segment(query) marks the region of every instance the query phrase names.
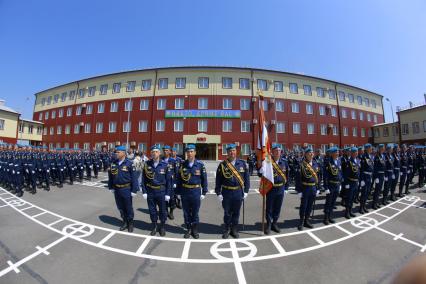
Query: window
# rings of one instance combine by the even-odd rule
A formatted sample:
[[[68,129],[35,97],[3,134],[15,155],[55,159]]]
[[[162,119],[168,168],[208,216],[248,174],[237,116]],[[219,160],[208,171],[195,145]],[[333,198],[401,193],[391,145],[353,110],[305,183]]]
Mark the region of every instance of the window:
[[[363,98],[361,96],[357,96],[357,101],[359,105],[362,105],[363,101]]]
[[[184,98],[176,98],[175,101],[175,109],[184,109]]]
[[[79,143],[77,142],[76,141],[73,145],[74,148],[77,149],[79,148]]]
[[[335,90],[331,89],[328,90],[329,99],[335,100],[336,98],[336,94]]]
[[[423,131],[426,132],[426,120],[424,120],[423,123]]]
[[[250,80],[247,78],[240,78],[239,81],[239,88],[242,89],[250,89]]]
[[[321,123],[320,128],[321,135],[327,135],[327,126],[326,124],[322,124]]]
[[[168,89],[168,78],[160,78],[158,81],[158,89]]]
[[[409,133],[409,129],[408,124],[402,124],[402,134],[404,135],[408,135]]]
[[[356,111],[355,110],[351,110],[351,117],[354,121],[356,118]]]
[[[223,120],[222,123],[223,121],[222,126],[222,131],[225,132],[232,132],[232,121],[230,120]]]
[[[80,89],[79,92],[79,98],[84,98],[85,94],[85,89]]]
[[[262,106],[264,111],[268,111],[268,107],[269,105],[267,100],[263,100],[262,102]]]
[[[315,131],[314,127],[315,128],[313,123],[308,123],[307,126],[307,134],[310,135],[314,134],[314,129]]]
[[[232,109],[232,99],[228,98],[224,98],[223,101],[223,109]]]
[[[342,118],[347,118],[347,110],[343,108],[342,107],[341,114]]]
[[[357,127],[353,127],[352,130],[352,135],[353,137],[357,137],[358,135]]]
[[[241,144],[241,154],[244,155],[250,155],[251,151],[251,145],[249,144]]]
[[[87,142],[83,144],[83,149],[85,150],[89,150],[90,148],[90,143]]]
[[[313,105],[309,103],[307,103],[306,106],[306,114],[313,114]]]
[[[175,120],[174,123],[174,132],[183,132],[184,126],[184,121],[182,120]]]
[[[317,96],[320,97],[324,98],[325,96],[324,89],[320,87],[318,87],[316,88],[317,94]]]
[[[42,106],[44,106],[46,102],[46,99],[44,98],[42,98],[41,101]]]
[[[339,91],[339,100],[341,101],[345,101],[346,99],[345,92],[341,91]]]
[[[276,100],[275,105],[276,111],[279,112],[284,112],[284,102],[281,100]]]
[[[52,100],[52,96],[49,96],[47,99],[47,104],[50,105]]]
[[[209,88],[209,78],[207,77],[199,77],[198,80],[198,88],[201,89],[205,89]]]
[[[158,99],[157,102],[157,110],[165,110],[166,108],[166,99]]]
[[[47,112],[49,111],[45,112],[45,119],[46,121],[49,117],[49,112]]]
[[[124,122],[123,123],[123,132],[126,133],[131,132],[131,123],[130,121],[126,121]]]
[[[322,116],[324,116],[326,112],[326,109],[324,105],[320,105],[319,108],[319,114]]]
[[[118,102],[111,102],[110,107],[110,112],[117,112],[118,110]]]
[[[149,108],[149,100],[145,99],[141,99],[140,102],[140,110],[148,110]]]
[[[113,92],[111,93],[120,93],[121,89],[121,83],[114,83],[113,86]]]
[[[257,86],[258,90],[266,91],[268,86],[267,85],[267,81],[263,79],[258,79],[257,82]]]
[[[310,85],[305,85],[303,86],[304,90],[304,95],[312,96],[312,89]]]
[[[298,94],[298,87],[297,83],[289,83],[289,85],[290,93],[294,94]]]
[[[208,98],[199,98],[198,101],[198,109],[208,109]]]
[[[86,133],[90,133],[91,131],[91,123],[86,123],[84,126],[84,132]]]
[[[285,122],[279,121],[278,123],[277,121],[276,128],[276,132],[279,133],[285,133]]]
[[[124,107],[124,111],[132,111],[132,104],[133,106],[132,100],[128,99],[130,100],[126,100],[125,103]]]
[[[412,125],[413,130],[413,134],[417,134],[421,132],[420,131],[419,122],[413,122]]]
[[[72,107],[68,107],[67,110],[67,117],[71,117],[72,115]]]
[[[241,132],[250,132],[250,121],[244,120],[242,120],[241,123]]]
[[[82,107],[80,104],[78,107],[77,105],[76,111],[76,115],[81,115],[82,111]]]
[[[58,117],[62,118],[64,113],[64,111],[62,107],[61,109],[59,109],[58,113]]]
[[[377,114],[376,116],[374,113],[373,118],[374,123],[377,123],[378,121]]]
[[[98,106],[98,111],[96,112],[100,113],[104,113],[105,104],[103,103],[99,103]]]
[[[186,87],[186,78],[176,78],[175,84],[175,88],[178,89],[185,89]]]
[[[127,82],[126,91],[129,92],[133,92],[135,91],[136,81],[129,81]]]
[[[344,136],[348,136],[348,127],[344,126],[346,127],[343,127],[343,134]]]
[[[100,95],[105,95],[107,94],[108,84],[102,84],[100,87]]]
[[[96,133],[98,133],[98,134],[103,132],[103,123],[101,122],[97,122],[96,125]]]
[[[44,127],[43,130],[43,135],[47,135],[47,131],[48,131],[47,127]]]
[[[250,110],[250,100],[248,99],[240,99],[240,109],[243,110]]]
[[[333,125],[333,136],[337,136],[338,134],[338,129],[337,125]]]
[[[116,128],[117,124],[116,122],[109,122],[109,133],[114,133],[116,132]]]
[[[74,127],[74,134],[79,134],[80,130],[80,125],[79,124],[75,124]]]
[[[293,134],[300,134],[301,132],[301,124],[297,122],[293,122]]]
[[[54,102],[55,104],[58,103],[59,99],[59,94],[56,94],[54,97]]]
[[[146,132],[148,131],[147,127],[148,129],[148,122],[146,120],[142,120],[140,121],[139,122],[138,127],[138,131],[141,132]]]
[[[142,84],[141,85],[142,91],[146,91],[151,89],[152,80],[150,79],[146,79],[148,80],[142,80]]]
[[[369,138],[373,137],[373,133],[371,128],[369,128],[368,131],[368,137],[371,137]]]
[[[373,98],[371,101],[371,106],[374,108],[376,108],[376,102]]]
[[[395,136],[399,134],[398,127],[394,126],[392,126],[392,135]]]
[[[66,125],[65,128],[65,134],[70,134],[71,130],[71,125]]]
[[[222,80],[222,88],[225,89],[232,89],[232,78],[230,77],[223,77]]]
[[[164,132],[165,130],[165,121],[163,120],[157,120],[156,123],[156,131],[159,132]]]
[[[138,150],[142,152],[146,153],[147,149],[147,147],[146,143],[139,143],[138,146]]]
[[[379,128],[375,128],[374,131],[374,137],[376,138],[380,137],[380,129]]]
[[[367,121],[370,122],[371,122],[371,114],[369,113],[367,113]]]
[[[337,115],[337,109],[335,107],[331,107],[331,115],[334,117],[338,116]]]
[[[39,114],[38,120],[41,121],[43,118],[43,114],[41,111]]]
[[[206,120],[198,120],[198,132],[207,132],[208,126],[208,121]]]
[[[363,121],[364,119],[364,113],[363,112],[359,112],[359,120]]]
[[[65,92],[61,94],[61,102],[65,102],[65,101],[67,97],[67,92]]]
[[[348,94],[348,98],[350,103],[354,103],[354,95],[352,94]]]
[[[23,133],[24,131],[24,125],[25,124],[21,123],[19,125],[19,131],[18,129],[19,133]]]
[[[299,113],[299,103],[297,102],[292,102],[291,107],[292,105],[292,113]]]
[[[91,114],[92,114],[93,110],[93,105],[92,104],[88,104],[86,107],[86,115]]]
[[[281,81],[274,81],[274,91],[277,92],[283,92],[283,82]]]
[[[69,99],[72,100],[76,99],[75,98],[75,91],[73,90],[74,91],[70,91],[69,95]]]
[[[368,108],[370,105],[370,103],[369,98],[365,97],[364,99],[364,103]]]
[[[51,114],[53,115],[51,115],[52,119],[55,119],[56,117],[56,110],[52,110]]]
[[[96,90],[96,86],[91,86],[93,87],[89,87],[88,91],[88,95],[89,97],[93,97],[95,94]]]
[[[366,135],[366,133],[365,128],[361,128],[361,137],[365,137]]]

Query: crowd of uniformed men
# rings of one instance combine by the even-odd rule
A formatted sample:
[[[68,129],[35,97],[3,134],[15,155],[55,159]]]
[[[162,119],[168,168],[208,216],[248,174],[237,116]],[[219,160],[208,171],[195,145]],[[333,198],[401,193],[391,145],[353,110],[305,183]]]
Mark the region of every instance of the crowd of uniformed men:
[[[102,151],[82,151],[78,149],[58,149],[49,151],[44,147],[36,147],[1,144],[0,149],[0,183],[4,187],[22,197],[24,187],[34,194],[39,186],[49,191],[50,185],[55,184],[61,187],[67,179],[71,185],[77,178],[81,182],[85,173],[89,180],[93,174],[96,179],[99,171],[109,171],[108,187],[114,195],[117,207],[123,220],[120,230],[133,231],[133,223],[134,215],[132,201],[139,191],[147,201],[152,227],[151,235],[165,236],[165,225],[167,218],[174,219],[173,211],[177,208],[182,209],[186,228],[184,238],[199,238],[199,208],[208,191],[207,174],[205,165],[197,159],[195,145],[190,144],[185,148],[186,159],[181,159],[176,153],[176,149],[166,146],[162,147],[155,145],[150,148],[150,159],[135,159],[134,155],[129,156],[124,146],[117,146],[114,152]],[[417,187],[424,187],[426,172],[426,147],[390,144],[373,147],[370,143],[360,147],[350,147],[342,149],[331,146],[323,156],[320,150],[305,149],[299,152],[284,153],[280,144],[272,144],[272,163],[274,174],[274,183],[272,188],[266,195],[266,226],[263,233],[280,232],[278,222],[284,199],[290,184],[294,184],[300,200],[298,229],[313,227],[310,221],[316,197],[325,192],[324,217],[323,223],[327,225],[335,222],[333,217],[337,199],[340,195],[345,218],[355,217],[354,204],[359,204],[359,214],[367,213],[369,208],[376,209],[409,193],[409,187],[416,172],[419,177]],[[238,228],[242,204],[247,197],[250,187],[250,177],[256,169],[259,175],[260,164],[254,155],[250,155],[246,162],[238,158],[236,145],[231,144],[227,146],[227,158],[218,164],[215,180],[215,192],[224,210],[224,230],[222,238],[239,237]]]

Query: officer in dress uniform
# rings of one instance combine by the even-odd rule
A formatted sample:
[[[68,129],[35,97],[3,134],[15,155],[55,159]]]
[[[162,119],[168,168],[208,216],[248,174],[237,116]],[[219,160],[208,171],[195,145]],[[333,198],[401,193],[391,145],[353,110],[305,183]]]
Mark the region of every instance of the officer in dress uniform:
[[[393,154],[392,152],[394,170],[392,178],[390,193],[390,198],[392,201],[396,201],[395,193],[397,184],[400,176],[400,168],[401,164],[400,157],[400,149],[397,143],[394,146]]]
[[[170,193],[172,185],[172,172],[168,164],[160,159],[160,146],[155,145],[150,148],[151,152],[151,159],[145,163],[141,178],[141,186],[143,194],[143,198],[147,200],[152,226],[151,236],[156,235],[158,229],[160,236],[165,236],[165,224],[167,217],[167,203],[170,199]],[[160,220],[160,226],[156,225],[159,218]]]
[[[184,238],[189,238],[191,234],[195,240],[199,238],[198,228],[199,220],[199,211],[201,203],[208,191],[207,175],[205,165],[200,161],[195,159],[196,154],[195,145],[189,144],[186,149],[187,158],[180,166],[176,176],[176,181],[177,187],[176,193],[181,196],[183,213],[184,215],[184,220],[187,230],[184,235]]]
[[[264,234],[269,235],[271,230],[277,233],[281,232],[278,226],[277,227],[277,222],[279,218],[284,198],[287,192],[289,184],[288,177],[289,167],[287,161],[281,157],[282,148],[280,144],[272,144],[272,162],[274,177],[274,183],[272,188],[266,195],[266,217],[267,225]]]
[[[368,197],[370,194],[373,182],[372,177],[373,179],[374,164],[372,154],[372,145],[368,143],[364,145],[364,149],[365,149],[364,153],[360,158],[360,208],[359,210],[360,214],[368,213],[368,209],[366,208],[366,204]]]
[[[390,189],[391,189],[392,179],[395,178],[394,174],[393,155],[392,157],[393,149],[393,144],[387,144],[386,147],[386,153],[384,154],[385,160],[385,168],[384,185],[382,203],[383,205],[387,205],[389,203],[388,201]]]
[[[425,176],[424,175],[424,166],[425,162],[424,159],[423,146],[418,146],[417,151],[416,157],[416,161],[418,172],[418,188],[422,188],[424,185]]]
[[[409,186],[412,182],[415,172],[415,157],[414,146],[412,145],[410,145],[407,153],[408,155],[408,168],[406,184],[405,195],[410,194],[409,187]]]
[[[313,159],[315,161],[319,168],[318,176],[320,181],[323,182],[323,173],[324,159],[322,154],[321,149],[318,148],[317,150],[316,148]],[[320,191],[323,191],[324,189],[323,185],[321,183],[319,186]]]
[[[342,173],[345,171],[348,166],[350,147],[346,147],[343,149],[343,153],[341,158],[340,159],[341,163]],[[340,193],[340,197],[342,198],[341,205],[344,207],[346,207],[346,191],[347,193],[346,181],[344,180],[342,184],[341,192]]]
[[[299,170],[297,171],[296,180],[296,190],[301,200],[299,212],[300,220],[298,227],[298,230],[303,230],[303,227],[313,228],[313,226],[309,220],[310,216],[316,196],[320,193],[319,187],[320,181],[318,176],[319,168],[317,164],[313,160],[313,153],[311,148],[306,148],[304,151],[304,158],[300,164]]]
[[[360,200],[360,196],[361,186],[360,187],[361,179],[361,173],[360,171],[359,182],[359,183],[356,191],[354,195],[354,199],[353,203],[358,204]],[[359,146],[358,149],[358,154],[356,158],[356,160],[359,166],[359,170],[361,167],[361,158],[363,157],[364,153],[364,146]]]
[[[403,189],[406,184],[407,180],[408,166],[408,158],[407,147],[404,143],[402,146],[402,149],[400,153],[400,173],[399,192],[398,197],[402,198],[403,197],[404,197]],[[408,184],[407,187],[408,189]]]
[[[384,153],[384,144],[379,144],[378,146],[378,150],[375,156],[374,161],[374,170],[373,177],[375,184],[373,196],[373,200],[372,207],[375,210],[381,207],[379,203],[379,199],[381,192],[382,194],[383,185],[385,174],[386,163]]]
[[[326,225],[329,225],[329,223],[335,223],[335,220],[333,218],[333,214],[335,203],[341,189],[341,183],[343,179],[340,161],[339,158],[338,147],[332,147],[328,149],[329,157],[325,160],[324,165],[323,174],[325,191],[326,195],[326,202],[324,208],[324,219],[323,223]]]
[[[183,163],[183,159],[177,155],[177,148],[173,147],[172,149],[172,153],[171,157],[175,159],[176,163],[175,165],[176,167],[175,171],[178,172],[179,170],[180,165]],[[177,194],[175,193],[173,198],[175,199],[174,203],[175,201],[176,206],[178,209],[182,209],[181,202],[181,201]]]
[[[115,201],[123,222],[119,230],[122,231],[127,228],[129,232],[133,232],[133,225],[134,213],[132,203],[132,198],[136,195],[139,190],[137,175],[132,163],[126,157],[126,149],[123,145],[116,147],[116,160],[110,165],[108,185],[111,192],[114,193]]]
[[[357,160],[357,153],[358,151],[357,147],[351,147],[350,151],[351,155],[343,172],[344,182],[345,180],[346,195],[345,206],[346,204],[345,211],[345,218],[350,219],[351,217],[355,217],[355,215],[352,211],[353,206],[354,196],[358,189],[359,183],[359,164]]]
[[[174,199],[175,194],[176,182],[175,178],[177,173],[176,170],[177,170],[176,161],[172,156],[171,158],[171,148],[169,145],[165,145],[164,147],[163,145],[163,151],[164,155],[162,159],[165,162],[169,165],[170,170],[172,174],[172,185],[171,189],[169,193],[170,197],[170,199],[167,203],[167,208],[169,208],[168,217],[171,220],[175,219],[174,218],[173,211],[174,211],[176,207],[175,198]]]
[[[222,238],[227,239],[230,233],[233,238],[239,238],[238,229],[240,210],[243,201],[248,195],[250,187],[249,173],[245,161],[237,158],[236,144],[228,144],[226,148],[227,152],[227,158],[219,164],[216,173],[216,177],[215,192],[218,196],[218,200],[222,202],[222,206],[224,210],[224,230]]]

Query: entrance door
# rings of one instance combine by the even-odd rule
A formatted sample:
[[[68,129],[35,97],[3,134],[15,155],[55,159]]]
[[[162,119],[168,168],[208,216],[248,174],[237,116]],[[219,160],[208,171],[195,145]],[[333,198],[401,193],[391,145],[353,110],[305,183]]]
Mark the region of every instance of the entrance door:
[[[216,144],[209,144],[200,143],[196,144],[196,151],[197,153],[196,158],[200,160],[216,160],[216,153],[217,149],[216,148]]]

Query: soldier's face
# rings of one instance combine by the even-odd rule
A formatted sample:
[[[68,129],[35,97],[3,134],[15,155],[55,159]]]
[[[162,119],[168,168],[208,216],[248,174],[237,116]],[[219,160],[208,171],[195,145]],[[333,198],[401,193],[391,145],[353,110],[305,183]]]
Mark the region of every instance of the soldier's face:
[[[229,158],[235,159],[237,154],[237,153],[236,149],[231,149],[227,151],[228,155],[228,159]]]
[[[160,151],[158,150],[152,150],[151,153],[151,158],[155,160],[159,159],[160,153]]]
[[[196,153],[196,151],[194,150],[189,150],[185,153],[187,153],[187,157],[190,161],[191,160],[195,159]]]
[[[272,152],[273,156],[276,158],[281,156],[281,149],[277,148],[275,148]]]
[[[116,154],[117,158],[121,160],[122,159],[125,157],[125,151],[117,151]]]
[[[309,153],[305,153],[305,158],[310,162],[312,160],[313,156],[313,152],[307,152]]]
[[[170,155],[170,149],[164,149],[163,152],[164,150],[164,155],[167,157],[171,156]]]
[[[177,156],[177,152],[176,151],[172,151],[172,155],[175,156]]]

